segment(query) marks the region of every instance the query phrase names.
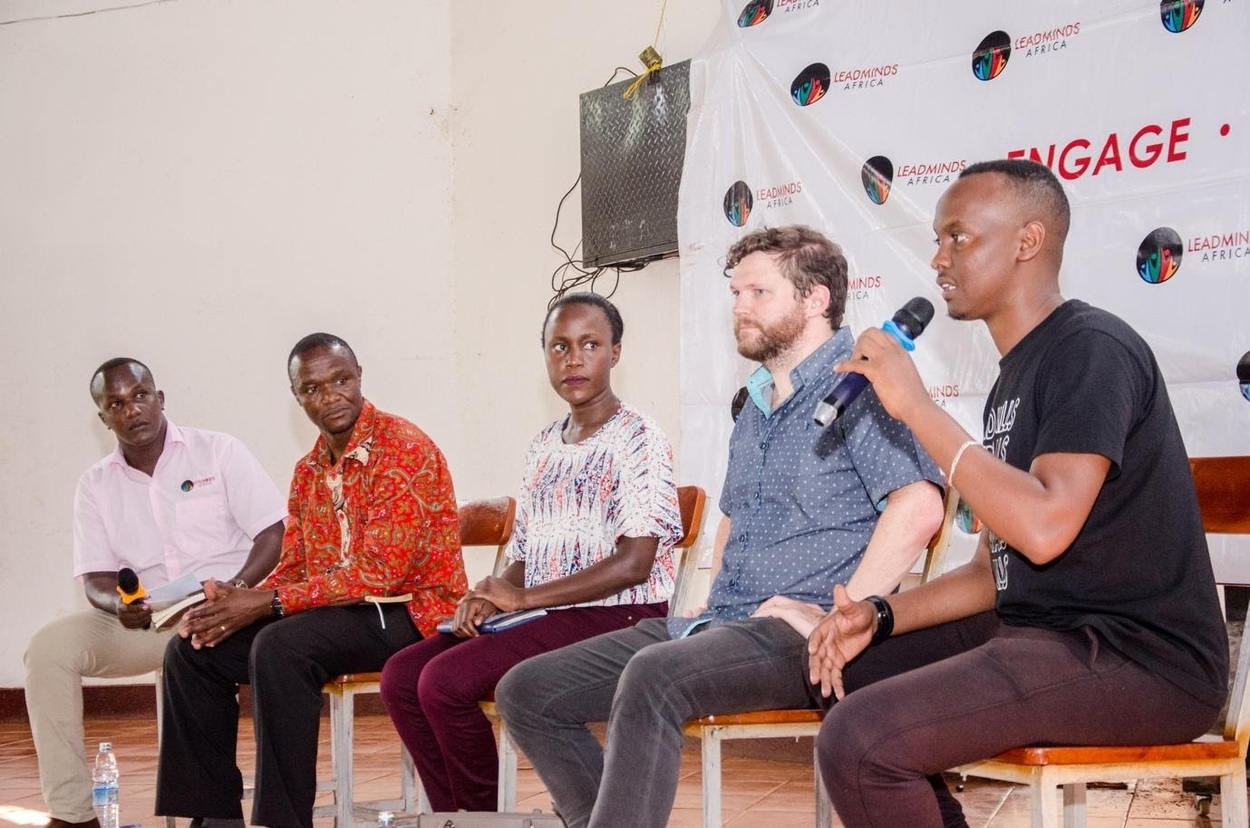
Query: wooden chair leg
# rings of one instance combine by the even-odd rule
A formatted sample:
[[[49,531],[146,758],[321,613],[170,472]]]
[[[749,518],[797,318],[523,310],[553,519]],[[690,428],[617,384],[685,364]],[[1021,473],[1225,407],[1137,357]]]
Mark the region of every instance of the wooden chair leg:
[[[1082,782],[1076,783],[1069,783],[1063,786],[1063,815],[1065,828],[1086,828],[1086,785]]]
[[[512,812],[516,810],[518,761],[517,753],[505,723],[500,718],[499,762],[497,802],[499,812]]]
[[[714,728],[704,728],[701,735],[702,751],[702,772],[703,824],[704,828],[719,828],[722,824],[721,799],[722,789],[722,771],[721,742],[719,732]]]
[[[354,724],[354,700],[351,693],[332,693],[330,697],[332,763],[333,767],[336,822],[336,828],[351,828],[353,821],[352,807],[353,761],[352,752]]]
[[[416,778],[414,762],[407,748],[401,744],[401,795],[403,812],[408,814],[417,812],[420,797]]]
[[[159,751],[160,739],[163,728],[163,669],[159,668],[154,671],[155,680],[154,683],[156,714],[157,742]]]
[[[376,820],[376,813],[388,810],[398,816],[429,812],[428,802],[420,785],[411,755],[400,743],[400,797],[356,802],[354,788],[354,700],[356,695],[363,693],[377,694],[380,688],[375,677],[367,674],[336,680],[324,688],[329,697],[330,717],[330,775],[317,780],[317,792],[333,792],[333,802],[315,806],[312,815],[314,819],[334,818],[336,828],[350,828],[360,820],[370,823]]]
[[[1250,808],[1247,797],[1247,777],[1244,765],[1239,765],[1238,770],[1220,778],[1222,825],[1226,828],[1233,828],[1250,824]]]
[[[819,757],[815,745],[813,751],[813,765],[815,781],[816,809],[815,817],[816,823],[816,828],[832,828],[833,822],[833,811],[831,801],[820,771]]]
[[[1044,773],[1044,769],[1040,769],[1033,775],[1030,786],[1031,808],[1031,828],[1059,828],[1061,814],[1056,789],[1057,785]]]

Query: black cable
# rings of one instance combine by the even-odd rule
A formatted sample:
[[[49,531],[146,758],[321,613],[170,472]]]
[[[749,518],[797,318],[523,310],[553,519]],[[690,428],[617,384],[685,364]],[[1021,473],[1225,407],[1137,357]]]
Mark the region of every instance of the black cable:
[[[564,204],[567,199],[577,187],[581,179],[580,171],[577,177],[571,186],[560,199],[557,206],[552,230],[550,236],[550,243],[553,248],[562,254],[568,264],[573,264],[572,255],[557,243],[555,238],[558,227],[559,218]]]

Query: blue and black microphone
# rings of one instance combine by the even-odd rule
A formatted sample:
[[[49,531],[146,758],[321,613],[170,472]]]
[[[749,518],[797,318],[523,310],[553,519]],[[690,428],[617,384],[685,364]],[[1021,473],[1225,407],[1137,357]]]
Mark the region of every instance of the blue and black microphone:
[[[914,341],[925,329],[935,314],[933,303],[922,297],[917,297],[910,300],[887,321],[883,324],[882,329],[889,333],[909,352],[915,349]],[[830,393],[818,404],[814,417],[815,422],[822,426],[827,426],[840,416],[846,409],[869,384],[868,378],[861,374],[851,372],[842,375]]]

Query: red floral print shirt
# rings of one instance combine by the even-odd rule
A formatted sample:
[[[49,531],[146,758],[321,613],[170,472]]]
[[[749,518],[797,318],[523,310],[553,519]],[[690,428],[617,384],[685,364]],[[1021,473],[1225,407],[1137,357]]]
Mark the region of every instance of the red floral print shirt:
[[[460,549],[457,506],[452,481],[442,452],[419,428],[404,419],[379,411],[366,399],[348,444],[337,463],[332,463],[324,436],[295,467],[289,498],[289,512],[280,561],[266,585],[276,588],[286,614],[323,606],[361,603],[365,596],[413,595],[408,611],[423,636],[432,636],[438,623],[454,614],[456,603],[468,588]]]

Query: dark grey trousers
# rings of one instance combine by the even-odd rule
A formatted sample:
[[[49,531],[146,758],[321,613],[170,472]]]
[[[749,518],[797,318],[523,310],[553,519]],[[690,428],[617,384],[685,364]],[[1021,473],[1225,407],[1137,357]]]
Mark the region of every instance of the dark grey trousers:
[[[499,709],[513,736],[551,792],[568,827],[666,825],[676,795],[682,743],[681,725],[690,717],[780,707],[809,707],[813,702],[801,666],[807,642],[781,619],[761,618],[715,627],[675,641],[670,639],[663,619],[647,619],[626,630],[601,635],[521,662],[505,675],[494,692]],[[609,722],[606,752],[586,726],[587,722]]]
[[[556,806],[570,828],[613,826],[661,826],[667,823],[676,793],[682,744],[682,725],[691,717],[766,709],[818,707],[822,700],[807,680],[806,641],[780,619],[760,618],[715,627],[672,641],[662,620],[645,620],[630,629],[602,635],[522,662],[506,674],[496,688],[497,703],[511,733],[552,793]],[[933,781],[952,825],[964,825],[959,807],[938,778]],[[606,752],[585,723],[608,721]],[[880,678],[876,673],[862,670],[847,675],[848,687]]]

